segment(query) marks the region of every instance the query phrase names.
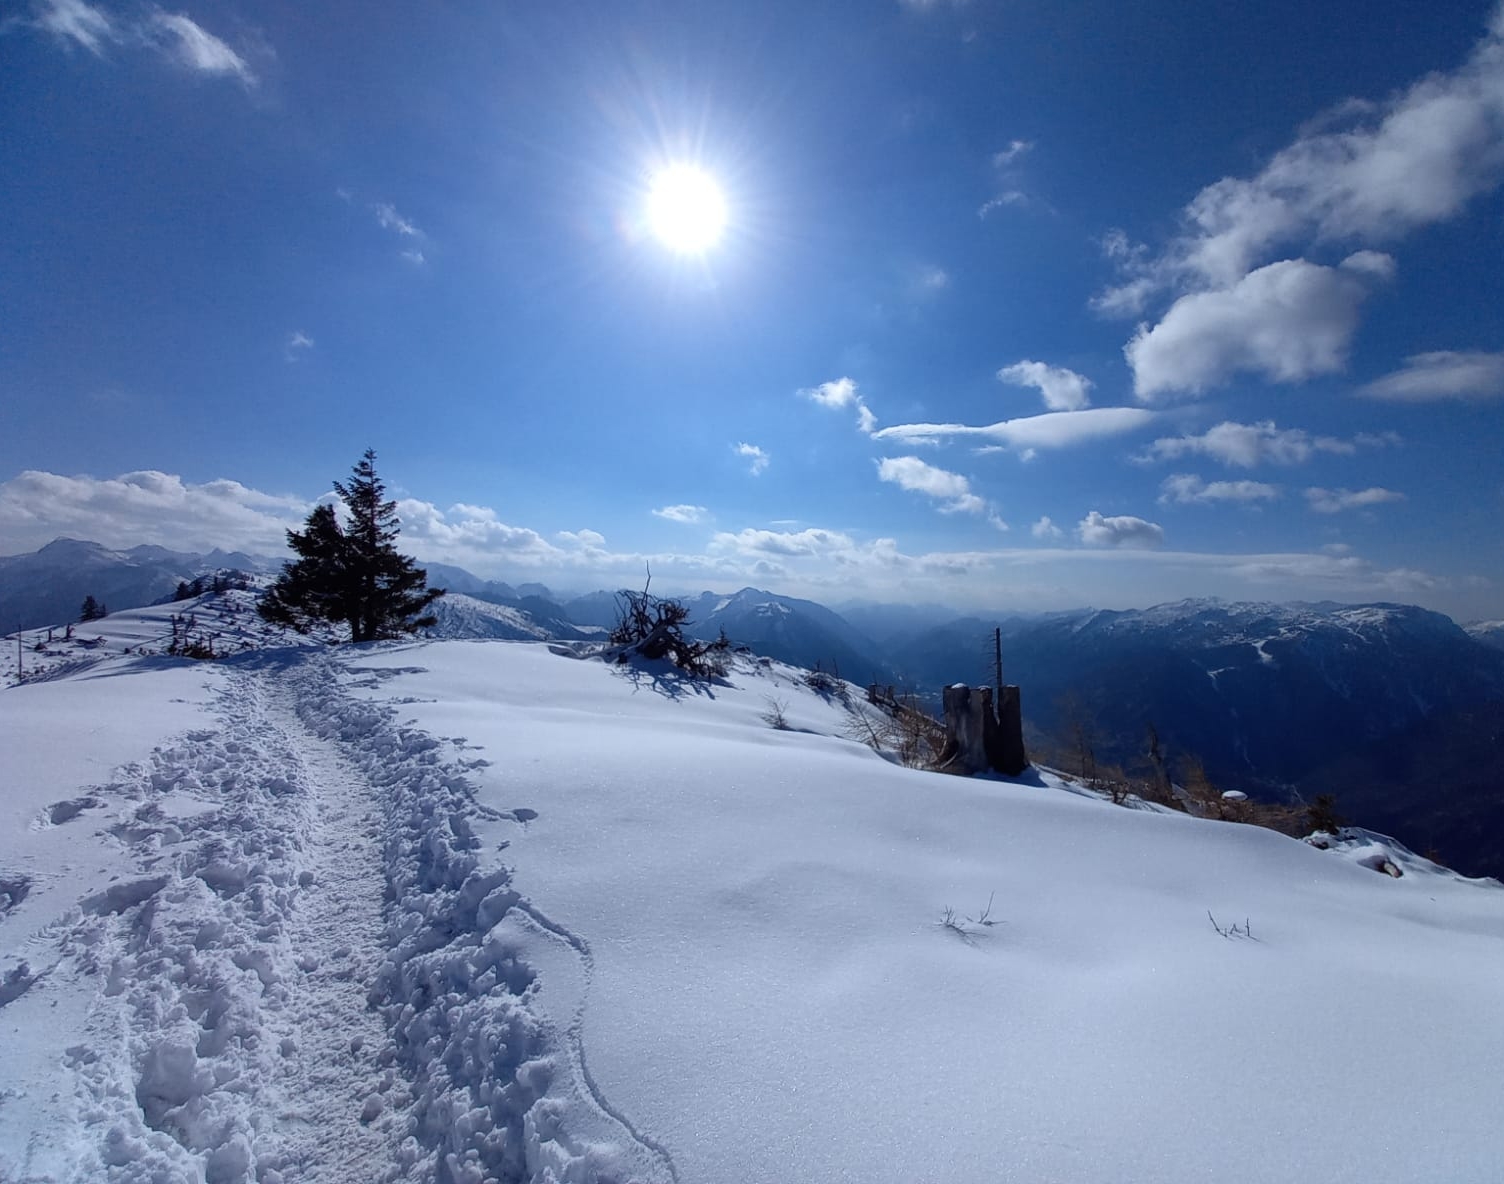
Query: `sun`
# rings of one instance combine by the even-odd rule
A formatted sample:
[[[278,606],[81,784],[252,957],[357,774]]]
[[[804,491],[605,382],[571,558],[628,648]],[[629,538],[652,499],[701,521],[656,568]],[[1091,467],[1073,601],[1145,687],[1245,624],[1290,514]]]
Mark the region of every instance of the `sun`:
[[[679,254],[703,254],[719,240],[726,224],[727,210],[722,191],[713,177],[694,165],[674,164],[659,171],[651,179],[646,206],[647,221],[654,235],[669,249]]]

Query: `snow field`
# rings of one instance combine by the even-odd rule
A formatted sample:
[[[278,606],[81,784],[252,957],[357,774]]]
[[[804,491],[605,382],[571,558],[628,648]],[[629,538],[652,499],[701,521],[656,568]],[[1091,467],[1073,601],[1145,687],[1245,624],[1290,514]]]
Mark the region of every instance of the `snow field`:
[[[740,665],[727,685],[691,690],[670,679],[561,658],[544,646],[432,643],[416,658],[374,654],[361,661],[375,668],[419,660],[424,668],[366,688],[434,735],[461,737],[492,762],[472,773],[479,801],[505,813],[525,805],[536,818],[480,828],[487,842],[507,838],[516,887],[594,951],[580,1029],[595,1084],[642,1136],[667,1150],[682,1180],[910,1181],[948,1179],[1096,1181],[1494,1180],[1504,1156],[1504,1011],[1490,985],[1504,968],[1504,899],[1497,887],[1433,873],[1394,879],[1264,830],[1119,808],[1067,792],[1050,773],[1019,784],[911,773],[840,737],[845,713],[774,666]],[[760,719],[769,693],[785,699],[794,732],[776,732]],[[538,1010],[557,1018],[551,980],[540,978]],[[1223,927],[1250,922],[1251,938],[1220,936],[1207,912]],[[996,926],[975,924],[992,893]],[[938,923],[947,905],[957,910],[958,930]]]
[[[369,931],[378,915],[381,881],[375,836],[357,827],[354,839],[332,840],[333,814],[359,807],[359,787],[312,780],[298,736],[279,717],[275,681],[252,671],[200,666],[196,675],[216,683],[214,727],[200,727],[167,744],[92,797],[115,820],[103,833],[127,853],[135,872],[86,897],[52,926],[60,973],[78,988],[104,983],[78,1042],[65,1050],[81,1084],[73,1138],[58,1141],[72,1153],[75,1178],[130,1181],[193,1180],[370,1179],[367,1172],[343,1173],[330,1161],[373,1137],[350,1120],[336,1145],[321,1122],[342,1107],[354,1116],[365,1077],[374,1077],[384,1026],[365,1014],[362,961],[372,959]],[[328,792],[342,789],[346,802],[333,804]],[[317,929],[332,907],[339,919]]]
[[[444,758],[437,740],[393,723],[390,710],[341,695],[338,663],[312,652],[282,651],[226,664],[191,666],[202,708],[191,728],[81,796],[42,807],[41,818],[114,820],[88,839],[116,849],[118,873],[30,935],[27,944],[50,959],[41,975],[26,961],[12,966],[4,1020],[68,1004],[82,1035],[10,1041],[33,1083],[71,1072],[78,1097],[53,1093],[49,1113],[32,1106],[0,1142],[0,1165],[25,1180],[349,1182],[386,1179],[587,1181],[670,1179],[671,1171],[593,1096],[579,1050],[530,1008],[535,972],[517,953],[524,940],[560,952],[575,975],[589,958],[588,947],[519,902],[499,861],[478,851],[468,818],[476,811],[461,762]],[[29,906],[31,877],[6,876],[19,897],[7,920],[25,923],[47,913]],[[123,679],[130,665],[120,659],[84,674],[86,684]],[[75,679],[16,691],[58,699]]]
[[[560,645],[451,642],[271,651],[207,665],[132,655],[0,694],[0,738],[9,757],[0,826],[0,1181],[414,1181],[554,1184],[985,1181],[1495,1181],[1503,1157],[1504,891],[1450,875],[1377,836],[1355,833],[1322,852],[1263,830],[1109,806],[1045,771],[1011,782],[912,773],[844,737],[862,703],[816,694],[779,664],[738,656],[726,681],[693,687],[664,670],[612,667]],[[768,698],[782,700],[791,732],[767,725]]]
[[[530,944],[578,978],[589,959],[588,945],[519,900],[507,869],[484,851],[473,827],[478,817],[519,826],[517,817],[477,805],[464,758],[444,758],[445,745],[425,732],[395,723],[390,710],[365,701],[304,696],[301,704],[308,727],[341,743],[387,805],[385,857],[388,881],[388,954],[370,994],[388,1021],[412,1096],[411,1128],[398,1160],[411,1177],[471,1184],[492,1180],[535,1180],[542,1184],[670,1180],[672,1170],[607,1107],[592,1088],[577,1049],[570,1047],[568,1014],[555,1024],[541,1019],[535,1010],[535,971],[522,952]],[[368,689],[411,668],[356,666]],[[377,651],[384,659],[405,651],[400,647]]]

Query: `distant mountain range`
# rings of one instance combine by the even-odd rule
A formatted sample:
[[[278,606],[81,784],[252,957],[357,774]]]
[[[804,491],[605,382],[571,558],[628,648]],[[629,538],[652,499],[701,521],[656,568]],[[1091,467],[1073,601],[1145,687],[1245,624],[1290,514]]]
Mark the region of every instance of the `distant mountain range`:
[[[1034,739],[1052,735],[1060,752],[1077,724],[1086,730],[1098,759],[1131,767],[1144,761],[1148,725],[1153,724],[1171,761],[1199,758],[1216,785],[1276,800],[1335,793],[1345,814],[1364,825],[1391,829],[1419,850],[1435,848],[1448,863],[1473,873],[1504,874],[1504,654],[1437,613],[1404,605],[1248,604],[1189,601],[1129,612],[1082,611],[999,621],[1006,681],[1021,684],[1025,719]],[[922,688],[950,679],[985,680],[994,621],[967,617],[926,633],[893,650],[891,660]]]
[[[1142,761],[1150,723],[1172,761],[1199,760],[1216,784],[1276,800],[1334,791],[1341,809],[1356,821],[1391,832],[1417,849],[1431,848],[1464,872],[1504,875],[1504,621],[1459,626],[1440,614],[1404,605],[1238,604],[1193,600],[1134,611],[1079,610],[1035,616],[959,617],[942,607],[852,604],[843,615],[814,602],[748,588],[687,598],[692,635],[709,640],[720,635],[772,658],[807,667],[819,665],[857,683],[895,684],[938,706],[939,690],[950,682],[991,682],[994,628],[1000,629],[1005,681],[1021,685],[1026,726],[1037,751],[1066,753],[1068,733],[1085,731],[1099,761],[1132,767]],[[0,627],[36,627],[75,620],[85,594],[120,610],[170,597],[178,581],[226,568],[265,573],[277,569],[275,561],[216,550],[200,556],[144,546],[116,552],[92,543],[61,539],[30,555],[0,558]],[[485,580],[455,566],[429,563],[429,579],[452,593],[438,603],[438,637],[526,639],[599,639],[617,620],[617,596],[608,591],[558,598],[546,586]]]
[[[84,597],[91,596],[105,606],[120,609],[149,605],[173,594],[179,582],[230,568],[249,573],[275,570],[278,565],[263,558],[216,549],[205,554],[184,553],[149,545],[114,551],[92,542],[59,538],[33,553],[0,557],[0,628],[9,631],[77,621]]]

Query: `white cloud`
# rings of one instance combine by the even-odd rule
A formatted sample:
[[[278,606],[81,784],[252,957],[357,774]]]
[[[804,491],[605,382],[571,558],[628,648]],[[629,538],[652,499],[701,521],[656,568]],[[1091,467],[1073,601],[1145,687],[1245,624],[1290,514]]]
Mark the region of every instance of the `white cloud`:
[[[463,518],[490,521],[499,521],[498,516],[493,508],[463,503],[456,503],[450,507],[448,514]]]
[[[187,16],[150,6],[138,19],[123,21],[82,0],[37,0],[33,25],[68,45],[76,44],[101,57],[108,43],[151,49],[193,73],[235,77],[248,88],[258,85],[258,78],[244,58],[222,39],[213,35]]]
[[[315,503],[299,497],[269,495],[226,479],[193,485],[177,476],[145,470],[104,480],[29,471],[0,486],[0,538],[9,550],[38,546],[62,534],[123,548],[149,543],[180,550],[239,549],[274,557],[284,554],[285,530],[300,528]],[[494,559],[533,565],[567,555],[533,531],[504,525],[490,508],[458,505],[442,512],[428,502],[406,499],[398,501],[402,546],[432,560],[481,565]],[[584,543],[601,536],[579,531],[577,538]]]
[[[1404,439],[1399,433],[1392,430],[1387,430],[1379,433],[1362,432],[1355,435],[1352,439],[1353,444],[1360,447],[1371,447],[1375,448],[1398,447],[1404,443]]]
[[[1224,178],[1202,190],[1183,211],[1181,231],[1156,256],[1114,231],[1103,244],[1118,268],[1120,281],[1091,300],[1100,313],[1139,315],[1160,292],[1181,296],[1160,325],[1141,328],[1127,349],[1139,398],[1147,400],[1176,391],[1199,393],[1243,371],[1280,383],[1343,370],[1365,288],[1355,281],[1387,279],[1394,261],[1370,248],[1347,258],[1343,276],[1296,257],[1316,249],[1386,246],[1417,230],[1455,218],[1474,199],[1497,188],[1504,175],[1504,16],[1501,5],[1466,61],[1454,71],[1433,73],[1381,102],[1348,100],[1312,123],[1251,178]],[[1397,397],[1421,398],[1408,392],[1437,389],[1436,376],[1402,374],[1390,388]],[[1460,367],[1440,364],[1469,392],[1480,379],[1460,377]]]
[[[920,268],[917,278],[917,285],[922,292],[933,294],[946,289],[950,283],[950,275],[939,266],[929,265]]]
[[[1453,218],[1474,198],[1495,188],[1504,173],[1504,19],[1496,8],[1488,31],[1462,65],[1450,73],[1431,73],[1383,102],[1347,101],[1310,126],[1251,179],[1224,178],[1202,190],[1183,211],[1183,231],[1159,257],[1126,269],[1132,284],[1150,277],[1156,286],[1226,287],[1293,242],[1387,243],[1417,229]],[[1132,303],[1104,295],[1098,304]]]
[[[1182,296],[1155,327],[1141,326],[1124,351],[1134,374],[1135,395],[1146,402],[1177,392],[1200,394],[1242,372],[1256,373],[1278,382],[1294,382],[1343,369],[1358,320],[1358,307],[1371,290],[1371,279],[1387,274],[1387,256],[1361,251],[1334,269],[1296,258],[1270,264],[1248,274],[1228,288]]]
[[[1069,369],[1051,366],[1038,361],[1024,360],[998,370],[997,378],[1012,385],[1035,388],[1041,394],[1047,407],[1054,411],[1077,411],[1090,406],[1089,392],[1093,385],[1090,379]]]
[[[426,261],[426,257],[422,251],[414,249],[399,251],[400,257],[416,266],[422,266]]]
[[[716,533],[710,549],[726,574],[756,574],[746,564],[777,563],[782,571],[799,578],[807,591],[831,593],[849,588],[854,575],[859,573],[868,586],[896,587],[894,580],[905,581],[908,587],[936,587],[935,579],[948,587],[955,581],[993,568],[997,552],[934,552],[917,555],[905,554],[891,537],[859,542],[844,532],[812,528],[796,532],[778,532],[760,529]]]
[[[1312,486],[1304,491],[1310,509],[1318,513],[1334,514],[1351,509],[1357,509],[1404,500],[1405,494],[1378,487],[1373,487],[1358,491],[1343,489],[1331,490]]]
[[[978,217],[984,219],[994,212],[1011,207],[1029,205],[1028,195],[1019,190],[1011,189],[1002,192],[987,200],[978,209]]]
[[[400,499],[397,504],[404,548],[410,548],[427,558],[463,564],[500,559],[527,565],[561,560],[565,553],[532,529],[512,526],[498,520],[494,511],[458,504],[444,511],[430,503],[415,499]]]
[[[1005,168],[1032,150],[1034,146],[1033,142],[1020,139],[1013,139],[1007,147],[993,154],[991,160],[994,167],[999,168]]]
[[[300,526],[313,504],[298,497],[268,495],[226,479],[192,485],[173,475],[147,469],[106,479],[27,471],[0,485],[0,537],[10,549],[33,549],[59,536],[79,537],[111,547],[128,547],[147,543],[188,551],[216,547],[278,553],[285,546],[285,529]]]
[[[1049,412],[983,426],[952,424],[910,424],[888,427],[874,433],[875,438],[897,440],[912,444],[941,439],[968,437],[983,437],[1020,451],[1036,448],[1060,448],[1121,435],[1141,428],[1154,420],[1156,413],[1139,408],[1108,407],[1077,411]]]
[[[736,454],[749,460],[749,471],[751,475],[758,476],[768,467],[771,458],[764,450],[755,445],[743,442],[738,444],[735,448]]]
[[[815,528],[810,528],[796,532],[780,532],[749,528],[736,533],[718,532],[712,539],[712,549],[730,550],[757,555],[770,555],[786,557],[812,557],[856,550],[856,542],[845,533]]]
[[[149,16],[146,31],[162,52],[192,71],[205,74],[234,76],[248,87],[256,85],[258,80],[246,61],[224,41],[205,30],[185,15],[168,13],[156,8]]]
[[[587,551],[598,551],[604,548],[606,540],[604,536],[598,532],[588,529],[582,529],[578,531],[563,531],[557,532],[556,537],[568,546]]]
[[[103,10],[80,0],[44,0],[36,6],[35,26],[55,37],[66,45],[77,44],[97,56],[103,55],[106,44],[119,41],[122,35],[110,16]]]
[[[849,377],[843,377],[838,379],[822,383],[815,387],[800,389],[798,394],[826,408],[842,408],[860,403],[857,383]]]
[[[652,510],[652,514],[669,521],[687,524],[697,524],[706,521],[709,515],[706,507],[702,506],[686,504],[675,504]]]
[[[978,217],[984,219],[993,213],[1009,207],[1030,205],[1030,197],[1018,186],[1019,163],[1034,147],[1033,142],[1015,138],[1003,149],[994,153],[991,158],[996,183],[999,187],[992,197],[983,203],[977,211]]]
[[[1358,393],[1367,397],[1402,402],[1426,402],[1447,399],[1489,399],[1504,395],[1504,352],[1492,353],[1477,351],[1437,351],[1409,356],[1400,370],[1360,387]]]
[[[1090,306],[1092,310],[1109,317],[1127,317],[1140,315],[1145,309],[1158,286],[1154,280],[1144,277],[1139,277],[1091,297]]]
[[[391,203],[382,202],[373,204],[372,211],[378,223],[382,228],[406,237],[423,237],[423,232],[413,223],[399,214]]]
[[[1359,446],[1381,447],[1399,441],[1392,433],[1379,436],[1362,434],[1349,441],[1328,437],[1313,437],[1301,429],[1279,429],[1272,420],[1251,424],[1226,421],[1207,430],[1204,434],[1164,438],[1154,441],[1139,459],[1143,461],[1173,459],[1188,455],[1205,455],[1229,466],[1252,468],[1262,463],[1292,465],[1305,462],[1318,452],[1343,455],[1355,454]]]
[[[1104,517],[1100,512],[1093,510],[1078,524],[1077,535],[1081,542],[1091,546],[1132,549],[1160,547],[1164,540],[1164,532],[1160,526],[1137,517],[1129,516]]]
[[[1161,484],[1160,504],[1208,504],[1218,502],[1253,502],[1273,500],[1280,495],[1277,486],[1251,481],[1218,481],[1207,483],[1198,476],[1190,474],[1177,474],[1167,477]]]
[[[919,493],[945,503],[941,508],[943,512],[982,513],[988,509],[987,502],[971,491],[968,478],[933,466],[914,456],[884,458],[877,462],[880,480],[896,484],[907,491]]]
[[[1100,243],[1104,256],[1113,262],[1121,277],[1120,282],[1091,298],[1090,307],[1101,315],[1112,317],[1140,315],[1164,282],[1157,274],[1157,265],[1149,259],[1147,246],[1132,241],[1121,228],[1113,228],[1105,233]]]
[[[827,409],[853,408],[856,412],[858,430],[870,436],[874,434],[877,420],[860,395],[858,385],[853,379],[844,376],[838,379],[822,383],[815,387],[800,389],[797,394]]]
[[[289,335],[285,343],[284,354],[287,361],[292,362],[297,360],[301,352],[305,352],[314,348],[315,342],[308,334],[301,330],[294,330]]]
[[[1043,518],[1033,525],[1031,546],[956,552],[907,553],[894,538],[859,540],[842,531],[803,526],[717,533],[703,553],[610,551],[599,531],[559,531],[553,543],[532,529],[507,524],[488,506],[458,503],[443,511],[426,501],[400,500],[403,549],[425,561],[455,563],[486,577],[558,580],[575,587],[639,586],[645,561],[668,593],[695,593],[708,587],[729,591],[761,578],[778,578],[778,591],[826,600],[848,595],[855,580],[870,594],[909,601],[932,600],[993,611],[1004,588],[1010,605],[1029,611],[1088,601],[1104,607],[1127,607],[1187,596],[1370,600],[1377,594],[1425,603],[1462,617],[1486,615],[1494,590],[1462,572],[1450,578],[1410,569],[1380,569],[1345,546],[1330,545],[1321,552],[1253,553],[1176,552],[1105,545],[1083,548],[1039,544],[1060,537],[1055,523]],[[33,549],[60,535],[92,539],[115,548],[150,543],[199,552],[217,546],[280,556],[286,527],[300,527],[315,502],[301,497],[269,495],[227,479],[195,485],[168,474],[146,470],[105,480],[29,472],[0,484],[0,554]],[[1158,528],[1142,520],[1094,515],[1082,521],[1090,541],[1158,542]]]

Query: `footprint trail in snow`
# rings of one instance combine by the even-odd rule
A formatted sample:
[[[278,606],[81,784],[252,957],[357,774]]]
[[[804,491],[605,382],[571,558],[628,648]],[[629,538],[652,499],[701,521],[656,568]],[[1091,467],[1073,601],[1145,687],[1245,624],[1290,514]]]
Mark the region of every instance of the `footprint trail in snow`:
[[[541,991],[588,979],[588,948],[521,899],[504,867],[483,857],[469,821],[480,812],[462,764],[429,734],[397,724],[390,709],[345,694],[341,661],[305,651],[252,657],[218,667],[217,726],[198,729],[61,806],[61,816],[108,820],[107,835],[129,851],[137,872],[92,895],[37,936],[52,948],[48,963],[16,989],[46,991],[49,979],[98,985],[82,1039],[67,1050],[78,1093],[75,1179],[340,1184],[386,1180],[579,1184],[676,1179],[668,1154],[638,1136],[589,1081],[577,1021],[560,1029],[537,1003]]]

